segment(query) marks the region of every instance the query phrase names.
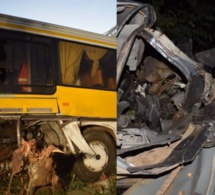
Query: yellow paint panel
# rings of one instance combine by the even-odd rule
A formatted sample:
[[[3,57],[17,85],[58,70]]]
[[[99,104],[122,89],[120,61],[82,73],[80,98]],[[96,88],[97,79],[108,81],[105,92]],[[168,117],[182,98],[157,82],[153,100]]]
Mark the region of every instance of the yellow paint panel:
[[[110,37],[98,34],[85,31],[77,30],[71,28],[71,30],[67,32],[63,32],[63,27],[61,27],[62,29],[61,31],[59,27],[56,31],[56,29],[57,25],[50,24],[50,28],[47,27],[49,26],[41,26],[40,29],[37,25],[37,27],[28,24],[26,25],[14,24],[7,21],[8,22],[1,22],[0,20],[0,24],[1,28],[16,30],[24,32],[34,33],[35,34],[42,35],[69,40],[77,41],[79,42],[91,44],[95,45],[99,45],[112,48],[116,48],[116,41],[110,40]],[[38,22],[39,25],[42,25],[42,22]],[[94,36],[90,37],[88,36],[89,34]],[[100,39],[98,38],[95,37],[100,37]],[[107,40],[104,39],[106,38]]]
[[[0,98],[0,113],[36,113],[34,114],[41,113],[58,113],[58,108],[56,99],[52,99],[32,98]]]
[[[77,116],[84,117],[88,117],[109,118],[116,118],[116,99],[116,92],[114,91],[97,90],[80,88],[64,87],[61,86],[57,88],[57,98],[60,111],[63,115]]]

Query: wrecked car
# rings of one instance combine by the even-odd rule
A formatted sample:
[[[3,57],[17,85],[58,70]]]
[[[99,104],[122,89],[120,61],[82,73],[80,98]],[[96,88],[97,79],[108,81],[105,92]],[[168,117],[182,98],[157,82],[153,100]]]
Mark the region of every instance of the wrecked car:
[[[215,194],[214,182],[214,171],[215,165],[214,161],[215,129],[214,127],[215,123],[214,119],[215,107],[214,101],[215,95],[215,81],[211,74],[204,69],[205,65],[196,59],[192,59],[183,52],[164,34],[154,27],[156,16],[154,9],[150,4],[146,4],[129,1],[117,1],[117,28],[113,32],[117,38],[118,43],[117,52],[117,83],[118,87],[117,120],[117,186],[119,194],[142,194],[146,195],[157,194]]]

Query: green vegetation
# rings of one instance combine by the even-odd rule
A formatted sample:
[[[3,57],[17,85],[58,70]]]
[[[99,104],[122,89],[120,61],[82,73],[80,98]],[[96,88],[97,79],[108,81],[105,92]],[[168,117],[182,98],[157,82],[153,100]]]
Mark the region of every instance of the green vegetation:
[[[116,194],[116,180],[114,175],[111,176],[105,180],[92,183],[84,183],[78,179],[73,174],[72,179],[67,188],[68,189],[64,189],[60,187],[55,187],[54,195],[59,195],[89,195],[97,195],[101,194],[106,195]],[[25,188],[26,190],[27,177],[27,173],[20,175],[15,175],[12,181],[12,182],[10,190],[10,195],[22,195],[26,194]],[[0,188],[0,194],[4,194],[6,193],[10,177],[7,175],[8,176],[1,177]],[[52,190],[51,186],[46,186],[44,187],[38,188],[34,194],[35,195],[52,195]]]
[[[160,28],[162,32],[164,32],[172,40],[189,39],[190,37],[193,41],[193,49],[194,53],[197,52],[213,48],[215,41],[215,25],[214,27],[215,19],[215,8],[214,4],[215,4],[214,0],[199,1],[193,0],[182,0],[178,1],[166,0],[153,0],[152,4],[155,9],[157,17],[156,26]]]

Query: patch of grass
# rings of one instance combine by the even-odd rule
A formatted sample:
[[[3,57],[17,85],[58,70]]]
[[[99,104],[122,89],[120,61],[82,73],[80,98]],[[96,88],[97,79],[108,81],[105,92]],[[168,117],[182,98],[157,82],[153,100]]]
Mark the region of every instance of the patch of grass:
[[[85,183],[81,181],[77,178],[76,178],[74,174],[72,181],[70,183],[69,188],[67,191],[68,194],[72,194],[72,192],[82,193],[83,195],[87,194],[88,195],[97,195],[101,194],[106,195],[116,194],[117,191],[116,186],[116,177],[113,175],[108,178],[105,180],[92,183]]]
[[[76,178],[74,174],[73,173],[71,181],[69,184],[67,189],[59,188],[55,188],[55,195],[86,195],[101,195],[99,194],[106,195],[110,195],[117,194],[116,183],[116,177],[115,175],[111,175],[110,177],[105,180],[100,181],[92,183],[85,183]],[[22,195],[26,194],[26,191],[25,191],[27,184],[28,179],[26,174],[22,175],[15,175],[13,178],[11,185],[10,191],[10,195]],[[10,178],[9,174],[5,176],[0,178],[1,179],[0,186],[0,194],[5,194],[9,183]],[[41,187],[37,189],[34,195],[52,195],[52,190],[51,186],[44,186],[46,187]]]
[[[23,194],[24,190],[25,192],[25,187],[26,179],[27,179],[25,175],[19,176],[21,175],[15,175],[12,180],[10,188],[10,193],[9,193],[10,195]],[[9,184],[10,179],[10,175],[5,175],[0,177],[1,182],[0,183],[0,194],[5,194],[7,191]]]
[[[116,181],[116,167],[114,163],[113,167],[112,174],[107,178],[106,179],[91,183],[87,183],[83,182],[76,177],[74,173],[68,170],[60,169],[59,174],[60,178],[60,182],[62,187],[55,186],[54,193],[57,195],[101,195],[99,194],[106,195],[113,195],[117,194]],[[27,170],[25,170],[20,173],[15,175],[14,176],[11,185],[10,191],[10,195],[25,195],[26,193],[27,185],[29,180]],[[10,178],[10,173],[6,173],[8,174],[0,175],[0,194],[5,194],[7,190],[9,184]],[[47,186],[38,188],[34,194],[35,195],[53,195],[51,185]],[[64,162],[66,161],[64,158]]]

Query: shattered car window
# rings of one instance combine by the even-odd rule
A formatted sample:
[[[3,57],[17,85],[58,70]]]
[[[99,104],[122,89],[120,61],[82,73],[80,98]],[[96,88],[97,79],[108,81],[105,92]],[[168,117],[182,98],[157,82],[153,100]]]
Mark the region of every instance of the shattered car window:
[[[152,5],[133,2],[118,1],[117,6],[117,30],[116,34],[118,42],[117,55],[118,112],[117,125],[118,123],[117,163],[118,189],[126,189],[129,194],[143,194],[143,189],[145,194],[179,194],[180,191],[184,194],[207,194],[213,194],[213,188],[210,186],[213,182],[212,177],[209,173],[204,176],[209,179],[204,184],[200,169],[204,170],[208,166],[213,167],[213,161],[206,160],[206,156],[213,154],[214,139],[215,89],[215,81],[211,74],[205,71],[203,64],[189,57],[178,48],[168,37],[153,26],[156,16]],[[194,179],[198,176],[197,181],[187,182],[186,180],[190,178]],[[204,166],[201,162],[207,161]]]

